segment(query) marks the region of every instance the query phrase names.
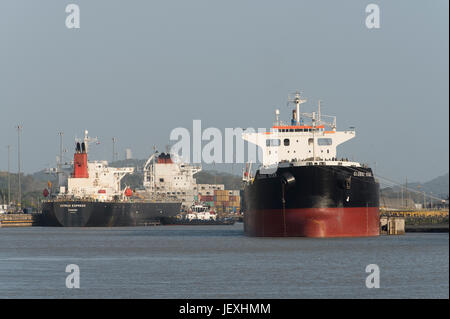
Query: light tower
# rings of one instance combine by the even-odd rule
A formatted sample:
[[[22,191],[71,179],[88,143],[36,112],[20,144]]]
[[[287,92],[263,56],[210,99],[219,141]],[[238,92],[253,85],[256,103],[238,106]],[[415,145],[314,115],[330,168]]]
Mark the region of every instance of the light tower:
[[[21,135],[22,125],[18,124],[16,128],[17,128],[18,136],[18,207],[20,210],[21,206],[21,177],[20,179],[21,171],[21,151],[20,153],[21,148],[20,144],[21,140],[20,141]]]
[[[115,160],[115,147],[116,139],[114,136],[112,139],[112,162],[116,161]]]
[[[11,201],[10,196],[11,190],[10,173],[10,153],[11,145],[9,145],[7,146],[8,152],[8,170],[7,174],[8,182],[8,210]]]

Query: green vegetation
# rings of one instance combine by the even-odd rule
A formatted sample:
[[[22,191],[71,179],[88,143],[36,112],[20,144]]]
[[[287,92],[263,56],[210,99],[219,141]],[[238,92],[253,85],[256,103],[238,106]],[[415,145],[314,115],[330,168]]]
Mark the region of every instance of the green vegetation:
[[[30,207],[37,208],[39,202],[43,197],[42,192],[47,186],[47,182],[36,178],[31,175],[27,175],[21,174],[22,196],[22,207]],[[0,171],[0,202],[7,203],[8,199],[8,176],[7,172]],[[11,186],[11,202],[17,202],[18,198],[18,174],[12,172],[10,176]]]

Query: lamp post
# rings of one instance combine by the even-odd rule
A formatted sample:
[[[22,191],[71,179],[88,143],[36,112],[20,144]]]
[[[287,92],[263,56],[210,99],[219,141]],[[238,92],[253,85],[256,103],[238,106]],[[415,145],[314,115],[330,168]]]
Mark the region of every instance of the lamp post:
[[[21,151],[20,153],[21,148],[20,144],[21,140],[21,135],[22,125],[18,124],[20,125],[17,125],[18,139],[18,205],[19,211],[21,208],[21,195],[22,197],[21,190]]]
[[[7,174],[8,182],[8,209],[9,211],[9,206],[11,201],[10,196],[11,191],[10,174],[10,153],[11,145],[9,145],[7,146],[8,152],[8,170]]]

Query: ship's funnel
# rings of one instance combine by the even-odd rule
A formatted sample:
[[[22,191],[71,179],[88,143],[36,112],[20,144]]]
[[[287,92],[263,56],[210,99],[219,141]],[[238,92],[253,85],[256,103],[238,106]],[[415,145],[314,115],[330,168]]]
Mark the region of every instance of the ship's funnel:
[[[74,165],[72,177],[75,178],[87,178],[89,177],[88,170],[88,163],[87,156],[86,147],[84,142],[80,144],[78,141],[76,144],[76,151],[74,155]]]

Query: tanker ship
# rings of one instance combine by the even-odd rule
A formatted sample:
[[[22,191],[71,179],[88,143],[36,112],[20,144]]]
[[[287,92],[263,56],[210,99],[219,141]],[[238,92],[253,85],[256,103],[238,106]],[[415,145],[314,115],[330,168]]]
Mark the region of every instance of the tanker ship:
[[[295,237],[358,237],[379,235],[379,184],[375,178],[371,169],[366,165],[343,158],[338,159],[336,153],[337,146],[355,137],[355,128],[344,131],[336,131],[336,116],[321,115],[320,101],[317,112],[301,113],[300,105],[307,101],[297,92],[288,98],[288,104],[295,104],[290,123],[282,123],[279,119],[280,112],[276,109],[276,120],[270,132],[257,133],[244,131],[243,139],[260,147],[263,155],[262,164],[253,177],[249,164],[243,174],[245,210],[244,217],[244,230],[247,235],[252,236]]]
[[[55,190],[49,181],[49,189],[44,189],[44,195],[47,199],[43,203],[42,213],[39,219],[39,224],[43,226],[90,227],[135,226],[148,225],[154,223],[166,223],[180,213],[181,201],[175,199],[155,197],[147,192],[132,191],[129,187],[121,188],[121,181],[124,176],[133,172],[135,168],[129,167],[119,168],[109,167],[107,161],[96,161],[88,162],[88,144],[95,140],[88,137],[89,132],[85,131],[84,140],[76,140],[76,145],[73,163],[68,169],[64,169],[60,164],[54,172],[58,175],[58,186]]]

